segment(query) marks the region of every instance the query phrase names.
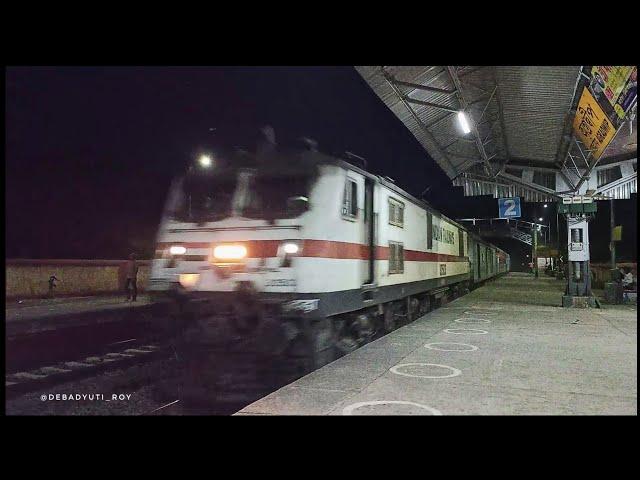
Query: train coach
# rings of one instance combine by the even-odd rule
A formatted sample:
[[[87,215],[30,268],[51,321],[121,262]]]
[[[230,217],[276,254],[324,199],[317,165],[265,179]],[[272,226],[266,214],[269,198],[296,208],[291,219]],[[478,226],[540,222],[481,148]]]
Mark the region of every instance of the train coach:
[[[265,327],[281,329],[290,346],[304,344],[314,352],[316,367],[429,311],[444,299],[455,296],[488,279],[509,270],[509,256],[397,186],[391,179],[374,175],[348,161],[309,149],[294,150],[276,149],[269,155],[254,155],[239,150],[222,152],[193,164],[185,175],[173,182],[159,231],[148,290],[160,301],[172,306],[186,321],[205,322],[210,328],[227,321],[236,332],[249,333]]]

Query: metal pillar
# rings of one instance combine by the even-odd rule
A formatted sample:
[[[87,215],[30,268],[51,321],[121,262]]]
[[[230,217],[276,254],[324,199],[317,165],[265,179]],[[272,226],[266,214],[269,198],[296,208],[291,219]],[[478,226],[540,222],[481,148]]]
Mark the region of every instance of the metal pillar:
[[[610,231],[611,241],[610,245],[611,257],[611,269],[614,270],[616,269],[616,253],[614,237],[615,220],[614,215],[614,199],[610,199],[610,225],[611,233]]]
[[[568,251],[568,273],[566,294],[563,298],[563,306],[595,306],[595,300],[591,293],[591,283],[589,259],[590,261],[588,226],[588,216],[583,214],[568,214],[567,219]]]
[[[556,247],[558,250],[558,255],[560,255],[560,230],[558,222],[558,205],[560,205],[557,201],[556,203]]]
[[[538,278],[538,272],[537,249],[537,225],[533,223],[532,230],[532,265],[535,278]]]

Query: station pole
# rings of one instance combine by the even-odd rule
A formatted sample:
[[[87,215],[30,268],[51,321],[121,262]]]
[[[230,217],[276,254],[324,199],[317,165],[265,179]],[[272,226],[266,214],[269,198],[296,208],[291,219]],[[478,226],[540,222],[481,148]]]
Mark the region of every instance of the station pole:
[[[558,250],[558,256],[560,256],[560,228],[558,225],[558,211],[560,203],[556,201],[556,242]]]
[[[611,268],[613,271],[616,267],[616,254],[614,236],[615,221],[614,214],[614,199],[610,199],[610,226],[611,230],[610,234],[611,240],[610,246],[611,256]]]
[[[534,223],[532,227],[533,230],[532,235],[532,264],[535,278],[538,278],[538,273],[537,250],[537,225]]]

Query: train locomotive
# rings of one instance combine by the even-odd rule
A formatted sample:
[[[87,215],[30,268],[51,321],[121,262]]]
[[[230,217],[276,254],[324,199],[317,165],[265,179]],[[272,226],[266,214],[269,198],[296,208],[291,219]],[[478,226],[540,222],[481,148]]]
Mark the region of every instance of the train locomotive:
[[[236,334],[255,335],[262,339],[276,338],[279,351],[303,351],[315,369],[377,337],[417,318],[442,302],[509,270],[509,255],[398,187],[391,179],[370,173],[351,157],[342,158],[321,153],[313,146],[290,149],[274,146],[254,153],[237,149],[219,152],[196,163],[172,184],[160,226],[148,289],[156,300],[172,308],[178,322],[205,322],[209,329],[225,321]],[[265,334],[265,329],[279,331],[278,335]]]

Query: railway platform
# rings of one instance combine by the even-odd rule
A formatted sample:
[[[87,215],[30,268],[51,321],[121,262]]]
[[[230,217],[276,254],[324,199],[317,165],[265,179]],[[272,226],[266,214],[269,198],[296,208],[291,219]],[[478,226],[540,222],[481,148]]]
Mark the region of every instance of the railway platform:
[[[534,278],[531,274],[510,273],[473,291],[466,295],[286,386],[240,410],[236,415],[588,415],[614,414],[637,415],[637,305],[602,305],[602,308],[570,309],[560,307],[565,282],[546,277]]]
[[[25,334],[29,334],[69,327],[84,326],[122,318],[125,314],[147,310],[153,305],[147,295],[139,295],[135,303],[125,302],[124,297],[120,296],[66,297],[47,299],[29,299],[20,302],[16,300],[7,300],[5,307],[5,324],[7,337]]]

